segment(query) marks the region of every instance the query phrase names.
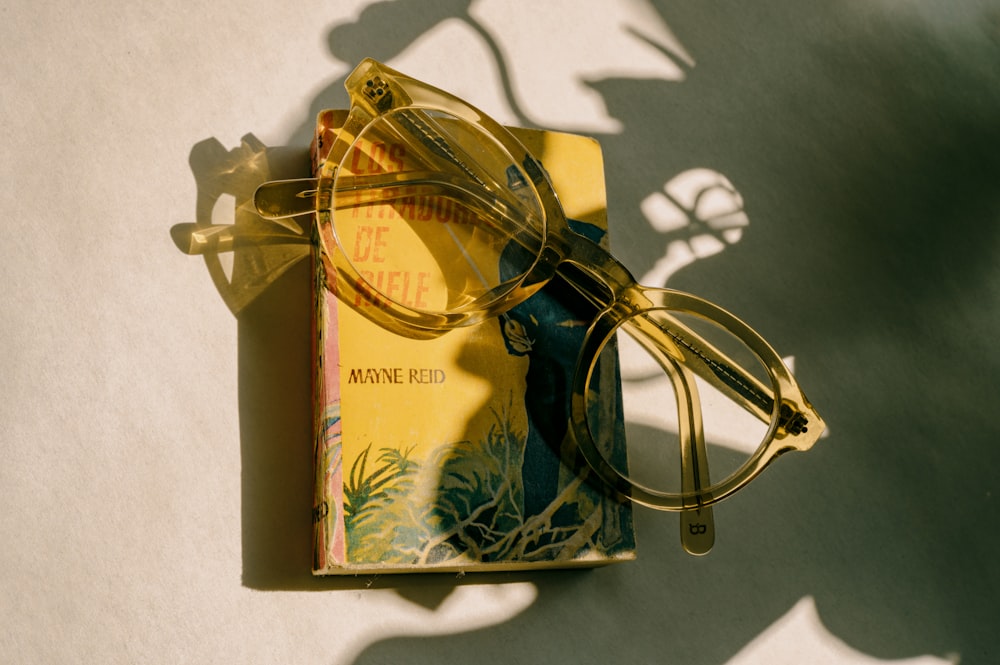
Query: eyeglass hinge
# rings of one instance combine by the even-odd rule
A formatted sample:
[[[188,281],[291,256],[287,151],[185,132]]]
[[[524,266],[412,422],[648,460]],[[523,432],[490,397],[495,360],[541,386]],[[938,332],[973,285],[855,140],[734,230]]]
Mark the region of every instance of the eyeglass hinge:
[[[362,92],[367,99],[380,111],[384,111],[389,108],[392,102],[392,92],[388,83],[378,76],[374,76],[366,81]]]
[[[798,435],[808,431],[808,419],[800,412],[794,409],[787,404],[781,404],[779,417],[778,426],[789,434],[793,435]]]

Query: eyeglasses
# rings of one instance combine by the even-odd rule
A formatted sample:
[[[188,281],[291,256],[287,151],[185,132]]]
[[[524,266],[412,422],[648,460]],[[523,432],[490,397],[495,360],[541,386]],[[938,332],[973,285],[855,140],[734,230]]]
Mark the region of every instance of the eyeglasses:
[[[708,551],[715,536],[711,506],[747,485],[776,457],[789,450],[809,450],[825,427],[776,352],[757,333],[732,314],[701,298],[669,289],[644,287],[598,243],[572,231],[543,166],[508,130],[461,99],[367,59],[345,81],[353,106],[315,179],[267,182],[254,195],[259,214],[275,220],[315,212],[321,256],[328,286],[338,297],[384,328],[407,337],[427,338],[505,314],[557,276],[590,301],[597,312],[585,335],[572,384],[570,428],[580,451],[595,475],[623,497],[645,506],[681,512],[684,547],[695,553]],[[623,371],[635,366],[645,374],[636,384],[665,390],[664,402],[641,415],[649,426],[630,438],[627,461],[605,451],[593,405],[602,386],[601,353],[620,347]],[[674,441],[665,430],[676,430]]]

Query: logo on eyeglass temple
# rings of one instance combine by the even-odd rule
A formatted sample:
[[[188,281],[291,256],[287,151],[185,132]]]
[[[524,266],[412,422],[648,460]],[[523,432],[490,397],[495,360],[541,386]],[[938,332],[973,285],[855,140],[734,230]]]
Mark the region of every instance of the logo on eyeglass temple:
[[[392,93],[388,84],[377,75],[366,81],[365,86],[362,92],[379,110],[383,110],[391,103]]]

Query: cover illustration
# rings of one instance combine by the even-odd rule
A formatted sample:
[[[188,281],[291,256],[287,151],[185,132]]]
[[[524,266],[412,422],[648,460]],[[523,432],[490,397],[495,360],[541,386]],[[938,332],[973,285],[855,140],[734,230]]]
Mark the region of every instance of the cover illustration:
[[[379,305],[375,299],[344,304],[325,288],[321,263],[315,260],[314,385],[316,480],[314,515],[314,573],[461,571],[590,566],[635,558],[631,508],[592,484],[567,432],[569,393],[578,350],[594,311],[558,279],[501,317],[428,340],[410,339],[385,331],[355,310]],[[606,209],[601,153],[597,142],[586,137],[535,130],[511,130],[543,162],[575,231],[606,242]],[[418,195],[409,201],[361,207],[364,243],[347,250],[370,282],[420,301],[420,277],[379,270],[379,242],[404,216],[421,215],[446,223],[452,213],[446,199]],[[624,448],[624,429],[616,357],[611,346],[600,362],[601,390],[593,404],[607,445]],[[320,113],[313,148],[314,165],[322,163],[346,114],[340,110]],[[373,147],[370,169],[391,168],[392,147]]]

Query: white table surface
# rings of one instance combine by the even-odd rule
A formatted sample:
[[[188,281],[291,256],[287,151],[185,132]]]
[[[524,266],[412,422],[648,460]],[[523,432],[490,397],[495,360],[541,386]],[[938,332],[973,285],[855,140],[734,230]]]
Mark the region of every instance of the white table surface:
[[[414,2],[76,2],[15,0],[0,9],[0,239],[0,340],[0,661],[12,663],[423,663],[648,662],[716,665],[758,663],[995,663],[1000,656],[996,603],[1000,593],[1000,428],[998,424],[1000,276],[1000,1],[879,0],[825,3],[747,2]],[[679,551],[676,516],[639,511],[640,561],[593,571],[494,576],[312,579],[309,574],[308,278],[300,263],[236,317],[225,306],[202,260],[178,252],[169,229],[197,217],[195,171],[220,162],[248,136],[279,153],[302,154],[316,109],[346,104],[341,82],[355,61],[367,54],[466,97],[504,121],[593,134],[604,145],[615,251],[635,272],[708,297],[741,314],[787,355],[831,430],[812,453],[781,460],[747,491],[718,508],[719,540],[713,554],[697,560]],[[666,185],[683,186],[704,177],[729,179],[742,199],[748,224],[738,242],[723,246],[662,233],[641,203]]]

